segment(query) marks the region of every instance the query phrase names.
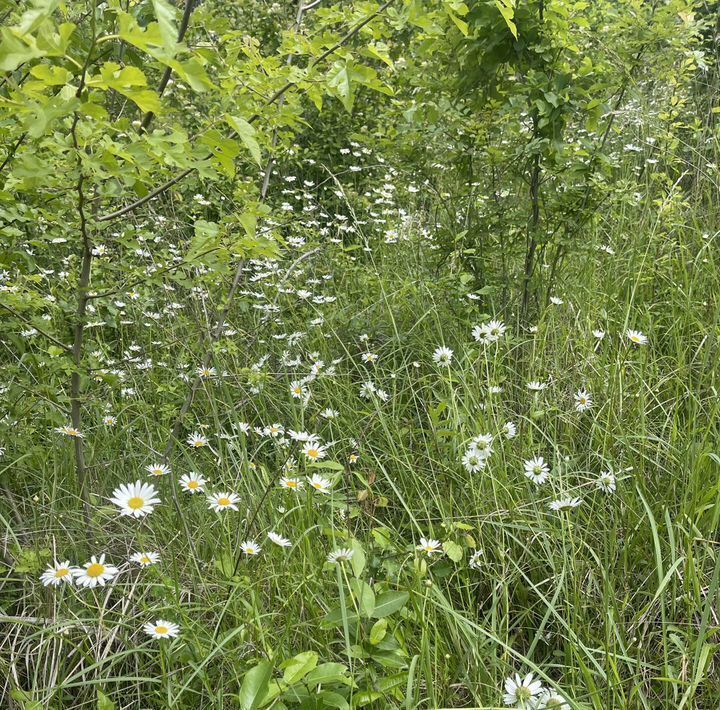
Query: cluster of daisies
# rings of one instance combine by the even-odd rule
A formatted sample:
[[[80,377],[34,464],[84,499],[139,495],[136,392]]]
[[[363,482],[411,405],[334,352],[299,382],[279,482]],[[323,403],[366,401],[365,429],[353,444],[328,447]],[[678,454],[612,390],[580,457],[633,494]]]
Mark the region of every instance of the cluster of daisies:
[[[546,687],[530,672],[523,676],[516,673],[505,680],[505,692],[503,698],[504,704],[521,710],[571,710],[571,706],[565,697],[556,691]]]
[[[469,441],[461,457],[462,466],[470,473],[477,473],[485,469],[493,452],[493,446],[496,436],[490,433],[485,433],[476,436]],[[472,336],[477,342],[487,345],[499,342],[507,330],[506,324],[494,319],[475,326],[472,330]],[[551,476],[551,467],[543,456],[536,456],[523,461],[524,476],[540,487]],[[581,413],[588,411],[594,406],[593,398],[586,388],[580,388],[573,396],[575,410]],[[599,475],[595,483],[597,488],[607,493],[613,493],[616,489],[616,474],[607,469]],[[557,512],[571,510],[581,505],[582,499],[575,497],[555,499],[549,503],[550,509]],[[450,348],[443,346],[436,349],[433,354],[433,360],[436,364],[449,366],[452,362],[454,353]],[[630,329],[625,332],[626,341],[634,345],[648,345],[648,338],[642,332]],[[518,432],[515,422],[507,421],[498,434],[507,439],[513,439]],[[527,383],[527,389],[535,393],[540,393],[548,387],[548,382],[534,380]],[[594,331],[594,336],[600,340],[606,336],[604,331]],[[489,387],[490,392],[494,394],[502,391],[501,387]],[[426,552],[440,552],[439,546],[434,550],[425,549]],[[555,298],[556,305],[562,304],[562,300]]]

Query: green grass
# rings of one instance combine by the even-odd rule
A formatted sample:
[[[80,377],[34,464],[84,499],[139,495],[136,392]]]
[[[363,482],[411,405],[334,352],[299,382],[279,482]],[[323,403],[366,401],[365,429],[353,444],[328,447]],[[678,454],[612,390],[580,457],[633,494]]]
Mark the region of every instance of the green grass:
[[[296,680],[283,687],[286,707],[488,708],[501,706],[504,678],[532,671],[576,708],[715,708],[720,697],[716,660],[720,569],[717,535],[719,521],[717,355],[719,276],[714,223],[692,223],[693,206],[676,205],[668,218],[647,205],[618,210],[599,220],[588,238],[592,244],[612,243],[614,256],[593,249],[569,258],[551,292],[565,303],[543,306],[529,324],[511,310],[496,313],[491,297],[479,306],[466,298],[459,267],[439,261],[419,235],[352,259],[338,246],[305,257],[284,279],[282,272],[240,285],[278,304],[280,324],[263,318],[252,295],[239,297],[227,320],[237,334],[220,339],[211,361],[220,376],[201,384],[170,461],[173,473],[156,481],[162,504],[140,521],[120,517],[107,499],[118,484],[146,478],[144,466],[161,459],[175,418],[191,381],[226,285],[212,275],[197,280],[209,293],[147,291],[124,308],[128,323],[115,332],[91,328],[89,351],[99,350],[96,366],[123,372],[123,381],[85,383],[84,432],[92,495],[89,523],[83,519],[71,441],[51,431],[64,421],[42,399],[42,372],[24,373],[37,395],[26,418],[7,431],[2,512],[6,563],[0,583],[1,662],[4,698],[20,707],[250,707],[254,680]],[[105,589],[43,588],[37,577],[53,558],[78,564],[103,551],[123,572]],[[232,428],[239,422],[318,433],[328,443],[331,468],[312,469],[296,444]],[[191,496],[177,489],[177,478],[190,470],[203,473],[213,491],[230,490],[240,495],[239,512],[212,513],[202,495]],[[332,494],[284,491],[277,485],[289,455],[297,459],[297,475],[320,473],[333,479]],[[487,469],[470,475],[459,462],[470,438],[488,432],[496,436]],[[336,370],[309,383],[312,396],[306,407],[290,396],[290,381],[308,373],[311,354]],[[470,336],[483,313],[504,319],[509,331],[499,344],[480,346]],[[277,291],[277,284],[299,288],[331,271],[333,279],[309,286],[338,300],[322,306]],[[539,454],[553,467],[548,483],[537,487],[523,476],[523,461]],[[153,641],[141,628],[159,617],[182,627],[177,640]],[[158,550],[162,562],[142,570],[126,561],[136,550]],[[421,536],[442,540],[447,553],[431,558],[415,550]],[[180,316],[153,321],[142,314],[175,302],[185,305]],[[390,395],[387,402],[359,397],[361,383],[371,379]],[[592,392],[594,407],[576,413],[572,394],[582,387]],[[618,475],[614,495],[596,489],[596,479],[606,469]],[[435,366],[431,353],[442,344],[455,350],[451,367]],[[202,428],[211,446],[193,451],[183,442],[187,434]],[[570,496],[584,501],[571,512],[552,512],[549,501]],[[336,566],[324,561],[331,549],[353,548],[353,560]],[[260,541],[263,553],[247,560],[238,548],[246,538]],[[628,327],[648,334],[648,346],[632,346],[623,335]],[[271,545],[265,534],[273,530],[293,540],[288,550]],[[273,334],[306,331],[307,335],[291,348]],[[130,361],[132,343],[154,367],[142,370]],[[499,432],[510,419],[518,425],[518,437],[507,441]],[[285,349],[303,356],[299,367],[281,364]],[[530,379],[550,383],[542,393],[527,390]],[[106,410],[119,417],[115,428],[101,425]],[[360,361],[367,348],[380,356],[374,366]],[[317,416],[327,406],[340,412],[332,422]],[[475,550],[483,551],[478,569],[468,568]],[[135,396],[119,397],[120,387],[134,387]],[[305,652],[289,669],[283,662]]]

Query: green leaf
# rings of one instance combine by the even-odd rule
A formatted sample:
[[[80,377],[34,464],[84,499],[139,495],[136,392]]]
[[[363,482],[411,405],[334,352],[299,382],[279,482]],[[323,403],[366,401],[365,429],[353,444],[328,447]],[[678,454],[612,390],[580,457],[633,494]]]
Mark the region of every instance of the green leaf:
[[[384,697],[383,692],[366,690],[356,694],[353,698],[353,708],[359,707],[363,707],[371,703]]]
[[[89,86],[100,88],[111,88],[130,99],[144,112],[151,111],[158,114],[162,109],[159,95],[155,91],[145,88],[147,84],[147,79],[144,74],[139,68],[131,66],[121,67],[113,62],[107,62],[100,68],[100,77],[91,77],[87,82]]]
[[[372,617],[375,607],[376,602],[375,593],[367,582],[354,578],[350,580],[350,586],[357,601],[360,614],[368,618]]]
[[[443,543],[443,549],[449,558],[456,563],[461,561],[463,557],[463,548],[455,542],[451,541],[447,541]]]
[[[160,58],[153,52],[153,48],[160,48],[164,47],[164,42],[158,23],[151,23],[144,29],[139,26],[135,18],[131,14],[120,12],[118,16],[119,29],[118,34],[121,39],[146,52],[151,54],[156,58]]]
[[[51,86],[60,86],[69,82],[72,77],[71,72],[62,67],[46,64],[39,64],[32,67],[30,71],[31,75],[46,85]]]
[[[255,137],[256,131],[254,127],[243,118],[234,116],[227,115],[226,120],[236,133],[250,153],[257,164],[262,168],[262,159],[260,147]]]
[[[343,62],[335,62],[327,78],[327,85],[333,94],[339,98],[348,113],[352,111],[354,100],[354,93],[347,65]]]
[[[328,662],[319,665],[306,676],[305,683],[308,686],[313,686],[325,683],[332,683],[339,682],[349,684],[352,682],[347,673],[347,667],[340,663],[332,662]]]
[[[460,19],[450,8],[446,8],[447,13],[454,23],[465,37],[467,37],[469,33],[469,27],[468,23]]]
[[[154,10],[158,23],[160,34],[163,40],[164,46],[171,56],[176,52],[178,32],[175,23],[175,9],[165,0],[152,0]]]
[[[17,28],[20,34],[27,34],[34,31],[40,27],[46,19],[50,17],[58,5],[59,0],[33,0],[32,4],[34,7],[24,12]]]
[[[344,619],[342,609],[341,607],[335,607],[324,616],[322,620],[324,624],[331,626],[338,626],[344,623]],[[349,623],[355,623],[359,621],[359,617],[352,608],[347,608],[345,617]],[[351,607],[352,602],[349,597],[346,601],[346,606]]]
[[[327,460],[329,461],[319,461],[308,465],[307,468],[311,468],[328,469],[338,471],[344,471],[344,466],[336,461]]]
[[[517,40],[518,38],[517,28],[513,20],[514,16],[514,0],[495,0],[495,4],[504,19],[507,26],[515,39]]]
[[[283,680],[289,685],[293,685],[299,681],[317,666],[318,658],[318,654],[313,651],[306,651],[298,654],[291,659],[284,662],[280,667],[284,669]]]
[[[70,86],[64,86],[59,93],[52,97],[44,103],[34,102],[29,106],[30,112],[23,122],[29,136],[36,138],[44,134],[51,124],[57,119],[69,115],[80,105],[80,101],[76,98],[74,89]]]
[[[103,691],[98,688],[97,691],[97,699],[96,710],[116,710],[116,705]]]
[[[215,88],[208,76],[203,65],[198,59],[194,57],[186,61],[169,60],[165,63],[173,69],[180,79],[187,82],[194,91],[201,92],[206,90]]]
[[[367,54],[379,59],[392,69],[394,64],[389,54],[389,47],[384,43],[376,43],[368,45],[366,49]]]
[[[321,707],[337,708],[339,710],[348,710],[350,706],[345,698],[338,693],[331,691],[322,691],[317,695],[317,699],[321,701],[322,703]]]
[[[31,696],[24,690],[17,688],[10,691],[10,697],[18,703],[23,710],[43,710],[44,705],[40,701],[32,700]]]
[[[364,569],[366,562],[366,556],[362,546],[358,540],[353,538],[349,542],[349,546],[353,551],[353,555],[350,561],[351,568],[355,577],[360,577]]]
[[[238,698],[242,710],[253,710],[260,707],[267,692],[269,682],[272,676],[273,669],[271,664],[266,661],[262,661],[245,674]]]
[[[15,35],[13,30],[8,28],[3,28],[0,32],[0,70],[5,71],[14,71],[22,64],[33,59],[45,56],[45,52],[37,47],[35,39],[31,36],[20,38]]]
[[[236,142],[215,129],[212,129],[205,132],[202,136],[199,142],[208,148],[213,155],[214,161],[223,173],[232,178],[235,173],[235,159],[240,151]]]
[[[382,641],[386,635],[388,623],[386,618],[381,618],[373,624],[370,633],[369,638],[371,645],[376,645]]]
[[[377,599],[374,611],[372,617],[378,619],[383,618],[392,614],[405,606],[409,598],[409,592],[403,592],[391,591],[380,595]]]

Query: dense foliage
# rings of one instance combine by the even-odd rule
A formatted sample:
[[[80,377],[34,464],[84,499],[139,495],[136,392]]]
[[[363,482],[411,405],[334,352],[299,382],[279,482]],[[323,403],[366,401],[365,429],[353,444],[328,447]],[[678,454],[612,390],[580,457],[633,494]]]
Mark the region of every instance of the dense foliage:
[[[717,364],[720,329],[718,63],[720,24],[717,0],[429,0],[345,1],[0,0],[0,527],[0,706],[11,708],[493,708],[712,708],[720,706],[718,643],[720,594]]]

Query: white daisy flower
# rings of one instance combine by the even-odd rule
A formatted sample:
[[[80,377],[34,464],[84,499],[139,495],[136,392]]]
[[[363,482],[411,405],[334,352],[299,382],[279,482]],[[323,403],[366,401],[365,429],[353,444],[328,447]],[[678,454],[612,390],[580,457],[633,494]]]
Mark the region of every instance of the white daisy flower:
[[[245,555],[250,556],[255,556],[260,553],[261,549],[257,542],[250,540],[246,540],[240,544],[240,548]]]
[[[616,476],[610,471],[606,471],[601,473],[596,481],[596,485],[598,488],[606,493],[613,493],[616,489]]]
[[[494,438],[493,435],[488,433],[489,434],[482,434],[475,437],[471,440],[471,448],[474,448],[482,457],[487,458],[492,454],[492,443]]]
[[[531,459],[524,461],[525,476],[527,477],[535,483],[539,485],[546,481],[550,473],[550,469],[543,457],[535,457]]]
[[[179,626],[176,624],[162,619],[158,619],[153,623],[147,623],[143,626],[143,630],[154,639],[173,638],[177,637],[179,634]]]
[[[484,324],[474,326],[471,332],[472,337],[478,342],[484,343],[486,344],[490,342],[489,334],[487,328],[488,327]]]
[[[209,367],[199,366],[196,371],[197,376],[203,379],[208,379],[216,376],[216,369],[213,367]]]
[[[284,547],[291,547],[292,545],[290,540],[274,532],[270,532],[266,534],[270,541],[279,546]]]
[[[314,474],[309,480],[308,483],[312,488],[321,493],[326,494],[330,494],[331,482],[318,474]]]
[[[312,461],[320,460],[326,457],[327,453],[327,447],[319,444],[316,440],[311,440],[304,445],[302,451],[307,458]]]
[[[505,682],[505,694],[503,700],[506,705],[512,705],[519,709],[525,710],[529,710],[534,707],[536,698],[543,692],[543,687],[541,682],[534,679],[533,673],[528,673],[523,679],[517,673],[512,677],[507,678]]]
[[[106,415],[102,420],[104,425],[107,426],[115,426],[117,423],[117,418],[114,416],[110,415]]]
[[[105,563],[105,553],[98,558],[92,555],[90,561],[84,564],[82,568],[77,568],[73,569],[73,573],[76,583],[80,586],[88,588],[94,588],[97,586],[105,586],[106,582],[110,581],[119,572],[118,568]]]
[[[472,446],[464,453],[462,460],[462,464],[469,473],[475,473],[486,468],[487,457],[484,456]]]
[[[188,445],[194,448],[200,448],[204,447],[208,445],[208,439],[203,435],[197,432],[194,432],[188,436],[186,442],[187,440]]]
[[[55,428],[55,432],[71,437],[78,438],[84,438],[84,435],[77,429],[69,425],[65,425],[60,427]]]
[[[631,343],[638,345],[646,345],[648,342],[648,338],[642,332],[630,329],[626,330],[626,336]]]
[[[170,473],[170,467],[165,464],[155,463],[147,466],[145,470],[151,475],[157,476],[161,476],[166,475]]]
[[[468,566],[472,569],[476,570],[480,568],[483,551],[478,548],[471,556],[468,562]]]
[[[557,512],[569,511],[581,505],[582,501],[579,497],[572,498],[556,499],[549,503],[550,509]]]
[[[138,480],[130,484],[123,484],[114,490],[112,496],[109,500],[120,508],[120,516],[132,516],[136,518],[143,517],[153,511],[155,505],[161,502],[157,495],[157,491],[153,485]]]
[[[295,491],[298,491],[302,489],[304,485],[303,481],[297,478],[287,477],[282,477],[280,480],[279,485],[284,488]]]
[[[571,710],[571,706],[565,698],[560,694],[552,690],[546,689],[540,696],[535,707],[539,710]]]
[[[57,586],[63,583],[73,584],[73,570],[69,561],[59,562],[56,560],[53,565],[48,566],[44,573],[39,577],[44,586]]]
[[[327,561],[334,564],[351,560],[354,554],[354,551],[348,548],[341,548],[333,551],[329,553],[327,557]]]
[[[142,567],[146,567],[158,563],[160,560],[160,555],[156,552],[136,552],[129,558],[131,562],[135,562]]]
[[[441,365],[448,366],[451,364],[453,357],[453,351],[449,348],[443,346],[436,349],[433,354],[433,360],[436,364]]]
[[[308,393],[307,389],[301,381],[293,381],[290,385],[290,391],[293,398],[300,399],[304,399]]]
[[[210,494],[207,498],[209,508],[216,512],[221,512],[230,509],[235,511],[239,511],[237,504],[240,499],[238,495],[234,493],[224,492],[222,493]]]
[[[198,473],[192,472],[189,474],[185,474],[178,480],[183,490],[192,494],[199,492],[202,492],[207,481],[203,476]]]
[[[580,389],[574,396],[575,403],[575,407],[578,412],[583,412],[591,408],[593,405],[592,397],[590,393],[583,389]]]
[[[511,421],[509,421],[504,424],[502,428],[502,432],[507,439],[513,439],[517,434],[517,427],[515,423]]]
[[[442,553],[442,547],[440,541],[435,539],[430,539],[422,537],[420,539],[420,544],[415,548],[419,551],[424,552],[429,555],[435,554]]]

